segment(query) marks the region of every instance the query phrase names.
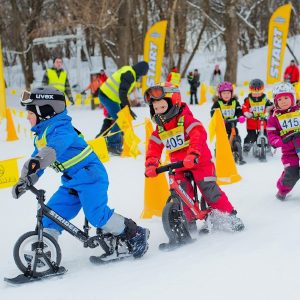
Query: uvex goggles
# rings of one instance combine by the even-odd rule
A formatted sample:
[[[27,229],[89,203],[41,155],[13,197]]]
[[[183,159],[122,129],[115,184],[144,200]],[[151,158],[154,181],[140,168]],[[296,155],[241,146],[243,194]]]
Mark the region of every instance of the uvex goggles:
[[[176,87],[168,87],[158,86],[154,86],[147,89],[144,94],[144,99],[146,103],[150,105],[151,104],[151,100],[160,100],[166,97],[168,98],[168,95],[166,94],[171,93],[180,92],[178,88]]]
[[[20,99],[22,105],[30,104],[33,100],[30,96],[31,96],[31,93],[25,90],[22,93],[21,97],[21,101]]]

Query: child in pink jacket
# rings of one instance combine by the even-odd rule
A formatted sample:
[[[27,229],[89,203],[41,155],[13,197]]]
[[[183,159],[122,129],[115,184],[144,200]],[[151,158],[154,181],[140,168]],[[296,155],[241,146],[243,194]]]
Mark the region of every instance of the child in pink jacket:
[[[286,196],[293,188],[299,179],[300,132],[300,107],[296,104],[294,87],[289,83],[284,82],[276,85],[273,90],[273,95],[275,107],[273,113],[269,118],[267,124],[267,133],[270,145],[276,148],[281,148],[282,152],[282,157],[281,159],[284,166],[284,170],[280,178],[278,179],[277,184],[278,191],[276,197],[280,200],[284,200]]]

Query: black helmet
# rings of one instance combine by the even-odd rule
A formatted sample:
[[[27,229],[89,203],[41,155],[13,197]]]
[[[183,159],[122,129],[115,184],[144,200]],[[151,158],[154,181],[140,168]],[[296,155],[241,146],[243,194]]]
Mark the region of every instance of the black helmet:
[[[264,91],[264,82],[262,80],[258,79],[254,79],[250,81],[249,87],[250,93],[254,92],[255,93],[259,93]]]
[[[66,103],[64,93],[55,88],[48,86],[43,87],[39,87],[34,89],[30,92],[24,91],[22,95],[21,104],[26,107],[26,109],[34,112],[37,116],[40,121],[51,118],[51,117],[64,111],[66,107]]]

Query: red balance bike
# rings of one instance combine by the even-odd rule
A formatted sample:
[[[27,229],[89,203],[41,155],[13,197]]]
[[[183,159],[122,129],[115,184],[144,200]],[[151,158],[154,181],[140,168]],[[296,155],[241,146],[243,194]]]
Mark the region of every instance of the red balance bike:
[[[190,171],[185,171],[184,175],[192,184],[194,192],[193,199],[189,196],[175,179],[176,170],[175,169],[184,167],[182,161],[177,162],[171,163],[157,168],[156,170],[157,174],[165,172],[168,172],[169,179],[170,195],[163,210],[162,217],[163,227],[165,232],[169,239],[169,243],[163,243],[159,245],[159,249],[164,250],[170,249],[192,242],[193,240],[190,234],[189,225],[182,207],[185,205],[189,208],[193,215],[195,220],[205,220],[210,210],[206,208],[206,204],[202,198],[200,203],[198,199],[197,187],[192,174]]]

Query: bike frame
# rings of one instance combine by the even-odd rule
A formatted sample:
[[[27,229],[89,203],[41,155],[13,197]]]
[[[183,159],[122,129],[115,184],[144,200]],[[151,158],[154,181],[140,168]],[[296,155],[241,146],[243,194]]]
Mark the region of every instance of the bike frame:
[[[90,228],[87,220],[85,217],[85,222],[83,227],[84,231],[81,230],[74,225],[70,222],[58,214],[53,210],[44,204],[45,198],[45,191],[36,189],[34,186],[29,186],[28,188],[31,192],[35,194],[38,201],[38,205],[36,219],[37,217],[37,223],[36,228],[38,236],[38,242],[43,242],[43,225],[42,220],[43,216],[46,216],[54,222],[66,230],[70,234],[82,242],[84,247],[94,248],[100,245],[107,254],[109,252],[109,248],[103,239],[104,236],[102,232],[97,232],[97,236],[90,237],[88,233]]]
[[[260,128],[259,128],[257,137],[256,141],[257,145],[261,145],[262,144],[262,140],[265,140],[265,145],[268,145],[268,140],[267,136],[266,136],[264,131],[265,131],[264,125],[266,120],[264,119],[266,118],[258,117],[258,120],[260,120]]]
[[[157,168],[157,174],[167,171],[168,171],[170,192],[172,196],[174,193],[179,196],[181,200],[185,203],[192,212],[197,219],[201,220],[205,219],[207,215],[210,211],[210,209],[201,210],[199,206],[199,201],[197,200],[197,196],[196,191],[194,192],[196,200],[192,199],[184,190],[180,185],[175,178],[176,171],[175,173],[174,168],[179,168],[183,167],[183,162],[182,161],[169,164],[168,165]]]

